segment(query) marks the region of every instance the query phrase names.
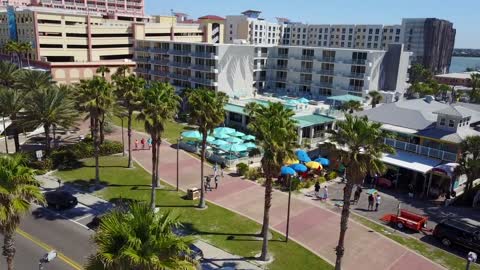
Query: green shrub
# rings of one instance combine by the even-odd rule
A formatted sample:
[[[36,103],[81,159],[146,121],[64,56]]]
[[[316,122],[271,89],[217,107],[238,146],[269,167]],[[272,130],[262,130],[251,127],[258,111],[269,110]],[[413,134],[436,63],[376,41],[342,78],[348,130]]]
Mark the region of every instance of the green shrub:
[[[100,144],[100,153],[99,151],[100,156],[106,156],[121,153],[124,151],[123,145],[119,142],[114,141],[110,141],[106,140],[101,146]]]
[[[74,168],[78,167],[79,163],[78,159],[77,158],[73,152],[68,150],[62,149],[64,150],[59,150],[52,152],[51,157],[49,158],[51,158],[53,162],[53,166],[56,168],[64,169],[65,168]]]
[[[334,179],[337,178],[337,172],[333,171],[331,172],[329,172],[326,176],[326,180],[329,181]]]
[[[317,181],[321,184],[325,183],[327,181],[325,177],[321,176],[322,177],[319,177],[315,180]]]
[[[29,162],[29,167],[40,171],[49,171],[53,168],[53,164],[52,159],[48,158],[44,158],[43,160],[33,160]]]
[[[290,181],[292,181],[291,186],[291,191],[299,190],[299,187],[301,182],[298,178],[294,177],[296,178],[291,178]],[[288,186],[287,189],[288,191]]]
[[[245,177],[250,180],[252,180],[254,181],[261,177],[262,175],[260,168],[249,168],[247,172],[245,173]]]
[[[247,172],[249,170],[249,166],[247,164],[243,163],[240,163],[236,165],[237,173],[238,174],[241,176],[244,176]]]

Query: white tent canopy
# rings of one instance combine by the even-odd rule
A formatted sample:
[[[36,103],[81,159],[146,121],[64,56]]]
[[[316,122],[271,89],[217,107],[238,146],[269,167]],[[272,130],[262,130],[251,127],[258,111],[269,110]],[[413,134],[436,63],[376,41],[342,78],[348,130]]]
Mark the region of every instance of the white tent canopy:
[[[430,171],[435,167],[441,163],[441,161],[422,156],[416,154],[403,151],[397,150],[396,154],[384,154],[381,160],[385,163],[395,166],[400,167],[414,171],[424,174],[428,173]]]

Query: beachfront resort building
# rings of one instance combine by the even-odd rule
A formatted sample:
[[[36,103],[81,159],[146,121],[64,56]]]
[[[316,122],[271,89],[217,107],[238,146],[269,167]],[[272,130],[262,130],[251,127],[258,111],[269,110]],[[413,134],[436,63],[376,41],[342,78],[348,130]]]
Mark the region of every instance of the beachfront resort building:
[[[395,187],[407,190],[410,184],[413,189],[413,193],[436,198],[440,195],[455,191],[458,196],[463,192],[465,178],[456,176],[453,172],[461,152],[460,143],[469,136],[480,136],[480,105],[464,103],[444,103],[435,101],[433,97],[427,96],[426,98],[402,101],[382,105],[375,108],[356,113],[356,115],[365,116],[371,121],[382,123],[382,128],[394,134],[395,138],[386,138],[384,142],[396,149],[396,154],[385,154],[382,159],[390,168],[385,180],[392,182]]]
[[[137,40],[135,44],[135,58],[138,74],[148,80],[159,81],[168,81],[178,88],[190,88],[207,87],[224,92],[233,98],[252,98],[258,93],[266,93],[302,97],[309,99],[320,100],[330,96],[343,95],[347,94],[364,97],[372,90],[384,90],[393,95],[404,92],[410,53],[403,52],[401,44],[392,44],[387,51],[297,46],[266,46],[235,44],[207,44],[203,43]]]

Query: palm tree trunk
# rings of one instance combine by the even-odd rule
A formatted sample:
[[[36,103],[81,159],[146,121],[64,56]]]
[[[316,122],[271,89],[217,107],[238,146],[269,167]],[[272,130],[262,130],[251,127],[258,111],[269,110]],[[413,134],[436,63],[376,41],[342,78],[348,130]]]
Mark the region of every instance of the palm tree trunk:
[[[9,154],[8,143],[8,138],[6,130],[5,118],[6,117],[2,116],[3,125],[4,135],[5,144],[6,154]]]
[[[48,156],[49,156],[50,152],[50,139],[49,135],[50,129],[48,124],[46,124],[44,125],[45,139],[45,155]]]
[[[6,257],[7,267],[8,270],[14,270],[14,262],[13,262],[16,251],[15,248],[15,243],[13,235],[13,232],[5,232],[4,238],[3,255]]]
[[[56,126],[54,123],[52,126],[53,143],[53,148],[57,147],[56,146]]]
[[[16,115],[12,115],[10,119],[12,123],[11,125],[12,127],[13,139],[14,137],[15,152],[20,152],[20,143],[18,130],[16,124]]]
[[[341,216],[340,229],[340,234],[338,244],[336,248],[336,256],[335,270],[341,270],[341,265],[344,254],[344,242],[346,233],[348,226],[348,222],[350,211],[350,203],[351,195],[353,187],[353,182],[347,179],[346,188],[344,194],[342,212]]]
[[[132,119],[133,111],[131,110],[129,110],[128,115],[128,124],[127,122],[128,128],[127,134],[128,138],[128,168],[132,168],[132,151],[131,147],[132,129]]]
[[[198,207],[203,209],[204,207],[205,209],[205,196],[204,177],[204,164],[205,158],[206,140],[207,136],[206,132],[205,132],[202,137],[201,159],[201,166],[200,170],[201,174],[201,185],[200,190],[201,188],[201,194],[199,203]]]
[[[152,146],[152,175],[151,192],[151,196],[150,207],[153,211],[155,209],[156,195],[156,191],[155,187],[156,183],[156,157],[157,157],[156,153],[157,149],[157,140],[152,136],[153,141]]]
[[[262,230],[262,239],[263,237],[262,249],[260,257],[260,260],[265,261],[269,260],[268,259],[268,243],[269,221],[269,212],[271,207],[272,191],[272,178],[271,176],[268,172],[266,176],[265,187],[265,191],[264,212]]]
[[[100,127],[100,145],[104,143],[105,136],[104,134],[105,118],[105,113],[102,113],[101,116],[100,125],[99,129]]]
[[[95,115],[94,123],[93,136],[94,149],[95,165],[95,184],[98,185],[100,184],[99,167],[99,148],[98,135],[98,131],[99,121]]]
[[[160,187],[161,186],[159,174],[159,165],[160,157],[161,144],[161,140],[158,140],[157,144],[156,159],[156,187]]]
[[[95,121],[92,113],[90,113],[90,130],[91,136],[93,139],[94,135],[94,129]]]

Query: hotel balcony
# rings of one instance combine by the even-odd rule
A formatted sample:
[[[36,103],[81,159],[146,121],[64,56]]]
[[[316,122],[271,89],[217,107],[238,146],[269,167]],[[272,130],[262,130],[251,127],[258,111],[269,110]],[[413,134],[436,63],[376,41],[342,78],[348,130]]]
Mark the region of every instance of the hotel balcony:
[[[148,74],[150,70],[151,69],[141,68],[135,68],[135,72],[137,73],[141,73]]]
[[[205,52],[195,52],[191,53],[191,56],[198,58],[204,58],[211,59],[215,59],[216,57],[215,53]]]
[[[193,70],[197,70],[211,72],[218,72],[218,70],[216,70],[215,66],[199,65],[194,65],[190,68]]]
[[[169,77],[174,79],[183,80],[187,81],[191,79],[190,76],[176,73],[171,73],[170,72]]]
[[[192,52],[191,51],[177,50],[170,50],[169,49],[168,54],[174,55],[187,56],[191,55]]]
[[[174,62],[169,62],[169,65],[173,67],[188,68],[190,68],[191,64],[191,63]]]
[[[190,78],[190,81],[196,83],[205,85],[210,86],[216,86],[217,84],[218,83],[214,81],[216,80],[204,78],[198,78],[194,77],[196,78]]]
[[[395,140],[396,139],[385,138],[384,143],[393,147],[396,149],[414,153],[420,155],[438,159],[445,161],[453,162],[457,162],[457,154],[450,152],[445,151],[424,146]]]
[[[303,73],[312,73],[313,69],[314,68],[294,68],[293,71]]]
[[[161,48],[157,47],[155,48],[151,48],[150,51],[154,53],[158,53],[167,54],[169,51],[169,49]]]
[[[316,71],[316,73],[322,75],[326,75],[333,76],[334,74],[334,70],[326,70],[324,69],[322,70],[323,69]]]
[[[149,59],[149,62],[153,64],[167,65],[169,62],[169,60],[167,59]]]
[[[273,58],[283,59],[287,59],[289,58],[288,54],[275,54],[270,56]]]
[[[317,61],[329,63],[335,63],[336,61],[335,57],[319,57],[318,56]]]

